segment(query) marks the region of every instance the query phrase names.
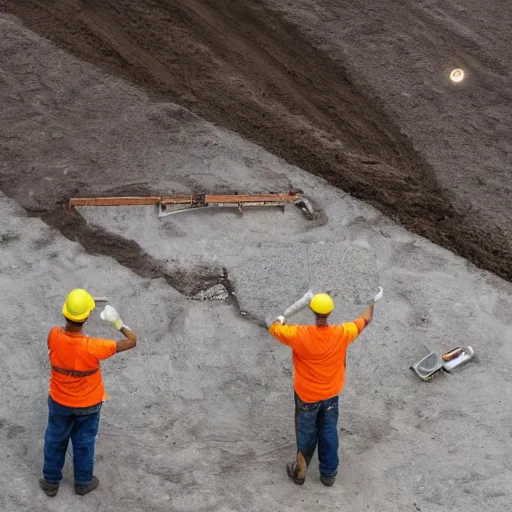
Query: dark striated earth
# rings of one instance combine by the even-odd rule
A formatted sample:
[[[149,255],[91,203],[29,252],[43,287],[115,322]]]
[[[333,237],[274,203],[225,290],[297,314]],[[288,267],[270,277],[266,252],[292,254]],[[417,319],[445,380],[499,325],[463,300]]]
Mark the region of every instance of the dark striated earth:
[[[505,2],[491,2],[485,10],[476,4],[472,8],[444,2],[421,2],[405,7],[399,2],[347,2],[341,7],[338,2],[215,0],[69,0],[61,2],[46,0],[0,0],[0,11],[18,16],[28,27],[69,52],[139,86],[150,95],[178,103],[206,119],[237,132],[289,162],[323,178],[334,185],[371,204],[406,227],[508,280],[512,279],[511,206],[511,146],[510,37],[512,30],[512,7]],[[0,178],[0,189],[37,214],[54,211],[58,201],[65,201],[80,185],[71,179],[60,181],[50,195],[36,195],[38,207],[36,212],[22,192],[42,178],[33,169],[15,177],[7,164]],[[458,86],[430,78],[428,74],[440,62],[439,73],[446,73],[461,62],[469,72],[467,82]],[[23,158],[15,149],[0,146],[7,162]],[[459,99],[454,113],[454,94]]]

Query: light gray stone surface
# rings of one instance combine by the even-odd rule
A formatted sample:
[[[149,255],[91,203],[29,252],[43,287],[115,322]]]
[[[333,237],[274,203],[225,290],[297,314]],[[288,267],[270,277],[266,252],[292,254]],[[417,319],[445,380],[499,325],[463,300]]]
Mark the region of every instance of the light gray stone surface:
[[[158,165],[175,170],[173,180],[183,176],[207,190],[220,183],[241,185],[248,191],[293,183],[323,207],[328,223],[315,226],[296,209],[252,211],[241,217],[231,212],[193,212],[159,220],[152,208],[80,209],[86,220],[133,241],[170,270],[201,265],[227,269],[242,304],[275,314],[302,295],[310,283],[336,288],[338,317],[352,319],[364,306],[358,303],[377,284],[384,286],[385,298],[377,305],[374,322],[348,350],[346,384],[340,400],[340,473],[335,486],[328,490],[319,483],[316,458],[303,488],[294,487],[285,474],[285,464],[295,453],[290,350],[274,341],[263,328],[243,318],[231,303],[189,300],[161,279],[142,279],[110,258],[90,255],[35,218],[28,218],[14,202],[0,195],[0,386],[0,509],[11,512],[38,511],[255,511],[338,510],[393,512],[411,510],[480,512],[509,510],[512,491],[511,433],[512,285],[478,270],[460,258],[400,229],[375,211],[231,134],[194,118],[181,132],[182,143],[167,144],[152,135],[152,123],[144,124],[134,113],[158,112],[165,107],[133,93],[133,121],[153,144],[144,154],[148,182]],[[72,472],[68,461],[59,496],[50,501],[39,490],[48,383],[46,336],[50,327],[61,322],[60,309],[68,291],[79,285],[108,298],[139,336],[138,347],[101,364],[110,401],[103,408],[95,470],[103,484],[84,500],[72,494]],[[441,352],[463,343],[473,345],[479,358],[450,376],[442,376],[425,385],[408,368],[425,353],[424,345]],[[142,158],[136,146],[110,147],[113,165],[124,166]],[[103,86],[90,101],[116,102],[117,83],[104,76]],[[117,337],[95,311],[86,329],[93,335]],[[62,85],[75,78],[67,73],[69,60],[56,53]],[[116,119],[114,115],[105,126],[99,119],[92,129],[100,141]],[[88,76],[91,67],[75,62],[72,72]],[[10,21],[7,29],[22,37],[27,32]],[[164,192],[172,183],[164,172],[158,184]],[[75,155],[71,145],[64,156],[72,162]]]

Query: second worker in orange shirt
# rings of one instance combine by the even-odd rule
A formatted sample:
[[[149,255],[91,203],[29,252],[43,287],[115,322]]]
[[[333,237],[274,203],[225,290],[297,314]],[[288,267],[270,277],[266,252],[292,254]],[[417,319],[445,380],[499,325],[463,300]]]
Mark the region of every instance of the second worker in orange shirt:
[[[73,464],[75,483],[75,493],[82,496],[96,489],[100,480],[93,474],[95,446],[102,404],[106,397],[100,365],[100,361],[107,359],[118,353],[135,348],[137,341],[136,334],[124,325],[116,310],[107,305],[101,315],[102,319],[111,322],[126,338],[119,341],[91,337],[83,333],[83,327],[95,307],[95,301],[89,293],[82,289],[76,289],[70,292],[61,310],[65,320],[65,326],[56,326],[51,329],[47,342],[51,371],[48,401],[48,421],[45,433],[43,477],[39,482],[41,488],[49,498],[56,496],[62,477],[62,470],[68,445],[71,440],[73,448]]]
[[[291,347],[293,352],[295,403],[295,424],[297,447],[297,456],[295,461],[287,464],[287,474],[297,485],[302,485],[305,480],[307,468],[318,444],[320,479],[324,485],[331,486],[335,480],[338,468],[338,397],[344,385],[347,346],[354,341],[373,318],[373,304],[369,305],[359,318],[353,321],[336,325],[328,325],[328,317],[334,309],[334,302],[328,294],[316,294],[310,302],[310,306],[316,317],[316,325],[284,325],[284,317],[280,317],[269,328],[270,334],[282,343]]]

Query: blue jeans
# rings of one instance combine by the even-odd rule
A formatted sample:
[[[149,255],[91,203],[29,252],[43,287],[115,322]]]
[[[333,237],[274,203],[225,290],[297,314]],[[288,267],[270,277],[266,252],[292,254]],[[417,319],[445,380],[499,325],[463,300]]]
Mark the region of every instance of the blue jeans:
[[[317,402],[311,403],[303,402],[295,392],[295,422],[297,446],[297,452],[301,452],[305,459],[308,467],[318,444],[319,467],[321,476],[328,478],[336,475],[339,461],[338,456],[338,446],[339,446],[337,425],[339,410],[338,396]]]
[[[73,460],[75,485],[86,486],[91,482],[93,476],[94,456],[96,437],[98,432],[101,404],[88,408],[71,408],[59,404],[48,396],[48,403],[49,411],[47,428],[45,433],[43,477],[46,481],[52,483],[60,483],[62,476],[62,470],[69,441],[71,439],[73,447]]]

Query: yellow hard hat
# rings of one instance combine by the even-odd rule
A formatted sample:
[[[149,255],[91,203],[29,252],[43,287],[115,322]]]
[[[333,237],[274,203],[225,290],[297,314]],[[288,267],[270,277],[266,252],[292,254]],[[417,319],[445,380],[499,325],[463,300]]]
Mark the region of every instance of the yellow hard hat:
[[[310,308],[316,313],[322,315],[326,315],[331,313],[334,309],[334,303],[331,297],[327,294],[323,293],[319,293],[314,296],[310,303]]]
[[[88,318],[89,314],[95,307],[95,302],[91,295],[86,291],[82,289],[74,289],[69,294],[63,306],[62,312],[65,318],[77,322],[81,322]]]

